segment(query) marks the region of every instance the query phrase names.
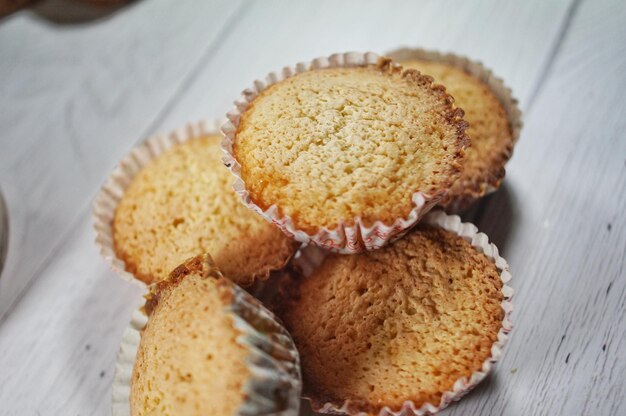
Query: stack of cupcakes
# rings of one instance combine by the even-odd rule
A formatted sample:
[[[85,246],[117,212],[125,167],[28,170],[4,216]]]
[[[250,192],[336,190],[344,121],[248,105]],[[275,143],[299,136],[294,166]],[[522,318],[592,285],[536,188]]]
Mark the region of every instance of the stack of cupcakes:
[[[114,387],[114,414],[174,414],[298,415],[300,391],[316,412],[355,415],[416,415],[436,413],[480,382],[499,358],[507,338],[511,308],[508,265],[485,235],[449,212],[459,212],[499,186],[521,128],[520,113],[507,87],[480,64],[461,57],[405,48],[384,57],[371,53],[337,54],[274,72],[245,91],[218,134],[217,123],[202,123],[164,137],[150,138],[122,161],[97,198],[95,206],[97,241],[104,256],[124,278],[150,286],[146,304],[135,316],[122,341]],[[259,298],[246,294],[241,285]]]

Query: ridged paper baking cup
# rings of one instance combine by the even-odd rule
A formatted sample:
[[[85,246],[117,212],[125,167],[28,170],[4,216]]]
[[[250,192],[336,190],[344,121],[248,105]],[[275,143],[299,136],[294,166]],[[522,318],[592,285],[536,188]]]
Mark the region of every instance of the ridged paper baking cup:
[[[144,166],[173,146],[203,135],[219,134],[219,127],[225,120],[208,120],[191,124],[165,135],[157,135],[150,137],[145,140],[122,159],[103,185],[93,204],[93,218],[96,235],[95,241],[100,250],[102,256],[119,276],[128,281],[146,287],[145,283],[138,279],[126,269],[125,262],[116,255],[114,248],[112,223],[116,209],[126,190],[134,178]]]
[[[246,362],[250,371],[250,377],[241,390],[246,401],[238,408],[237,415],[297,416],[300,408],[300,398],[302,385],[298,352],[289,334],[270,312],[257,300],[235,284],[225,279],[233,292],[233,299],[227,310],[231,316],[233,325],[241,335],[237,338],[237,342],[247,348],[249,352]],[[141,334],[149,319],[143,307],[133,313],[132,320],[123,335],[118,352],[112,389],[112,416],[130,416],[130,399],[132,374],[141,339]],[[280,400],[275,399],[277,394],[281,396]]]
[[[458,213],[466,209],[480,198],[497,190],[504,176],[504,166],[513,154],[513,147],[519,139],[522,127],[522,114],[519,108],[517,99],[513,97],[511,89],[505,85],[503,79],[497,76],[480,62],[472,60],[463,56],[418,48],[402,48],[386,53],[390,57],[398,62],[416,60],[444,63],[463,70],[484,83],[496,97],[506,112],[511,132],[511,146],[510,151],[503,152],[499,158],[500,166],[494,166],[495,171],[502,171],[501,175],[496,174],[489,178],[484,178],[466,189],[464,194],[455,198],[444,198],[445,204],[440,204],[448,213]]]
[[[227,114],[228,121],[222,127],[224,138],[222,145],[225,154],[224,163],[236,177],[234,188],[247,206],[254,210],[279,227],[288,235],[303,243],[311,243],[323,248],[336,252],[348,254],[377,249],[398,238],[419,221],[421,217],[435,205],[443,195],[433,196],[420,192],[415,192],[411,199],[413,207],[406,217],[397,219],[389,225],[377,220],[373,225],[366,226],[360,218],[355,218],[353,225],[341,224],[333,229],[321,228],[316,234],[310,234],[297,228],[290,217],[279,212],[279,207],[273,205],[264,210],[253,202],[241,175],[241,167],[233,153],[233,147],[241,117],[250,104],[259,94],[270,86],[300,73],[318,69],[345,67],[362,67],[378,64],[382,58],[371,52],[366,53],[350,52],[315,59],[310,62],[300,63],[293,67],[285,67],[282,71],[269,73],[264,81],[256,80],[251,87],[243,91],[241,98],[235,102],[235,108]],[[391,68],[400,68],[399,64],[391,62]]]
[[[407,400],[400,409],[395,410],[385,407],[379,412],[378,416],[421,416],[438,412],[448,406],[451,402],[459,400],[485,378],[497,361],[501,358],[503,349],[508,339],[508,335],[512,327],[510,318],[513,308],[512,302],[513,290],[508,284],[512,278],[506,260],[500,256],[497,248],[484,233],[480,233],[475,225],[461,222],[460,216],[448,215],[440,210],[429,212],[423,219],[423,223],[440,227],[463,238],[494,263],[500,275],[503,299],[501,305],[504,315],[497,337],[491,348],[491,356],[483,362],[481,369],[466,377],[457,380],[450,391],[444,392],[439,403],[426,403],[417,409],[413,401]],[[327,256],[327,252],[312,246],[308,246],[300,251],[293,263],[305,276],[311,275]],[[354,416],[368,416],[363,412],[355,412],[351,410],[351,401],[340,403],[317,403],[305,395],[305,399],[309,400],[314,411],[322,413],[341,414],[346,414]]]

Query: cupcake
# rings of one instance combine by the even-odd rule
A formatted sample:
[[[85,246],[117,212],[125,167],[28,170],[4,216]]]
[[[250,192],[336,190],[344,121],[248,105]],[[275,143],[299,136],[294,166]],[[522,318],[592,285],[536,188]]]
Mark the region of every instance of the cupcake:
[[[230,122],[223,127],[226,162],[238,178],[235,187],[247,204],[274,222],[299,241],[312,243],[335,251],[348,253],[377,248],[398,237],[417,222],[422,215],[442,198],[459,176],[466,138],[462,111],[453,107],[452,100],[443,87],[433,84],[432,79],[414,70],[406,70],[390,60],[371,54],[348,53],[319,59],[267,76],[269,86],[259,82],[244,92],[243,100],[229,116]]]
[[[324,412],[341,412],[353,415],[410,415],[436,411],[459,398],[483,378],[500,355],[510,326],[509,321],[511,289],[504,284],[510,279],[505,260],[499,257],[495,246],[488,244],[486,236],[478,233],[473,225],[461,223],[458,217],[447,216],[441,211],[429,215],[405,237],[380,250],[353,255],[327,254],[313,248],[306,248],[296,263],[302,272],[285,280],[274,308],[291,334],[300,353],[305,397],[310,399],[314,410]]]
[[[477,62],[464,58],[416,49],[400,49],[389,54],[406,67],[416,69],[435,78],[435,82],[443,84],[455,100],[455,104],[462,108],[465,113],[464,119],[470,124],[466,131],[472,143],[467,149],[460,178],[454,183],[450,191],[438,204],[450,212],[457,212],[465,209],[481,197],[497,189],[505,175],[505,165],[511,156],[521,128],[521,114],[517,106],[517,102],[511,95],[511,91],[489,70]]]
[[[184,415],[188,416],[221,415],[264,415],[297,416],[299,407],[301,386],[297,352],[288,333],[260,303],[223,276],[215,267],[207,254],[189,260],[174,270],[167,279],[152,286],[145,305],[147,317],[140,315],[127,331],[122,342],[113,389],[114,394],[113,415]]]
[[[205,132],[199,125],[180,136],[169,136],[168,149],[153,151],[154,139],[139,147],[147,155],[134,152],[120,164],[120,168],[104,188],[96,203],[96,226],[103,252],[121,263],[121,268],[147,284],[164,279],[171,270],[187,258],[206,252],[210,253],[221,270],[239,285],[249,286],[256,280],[265,280],[271,271],[283,267],[298,247],[297,243],[245,206],[232,188],[233,177],[221,162],[220,136],[214,132]]]

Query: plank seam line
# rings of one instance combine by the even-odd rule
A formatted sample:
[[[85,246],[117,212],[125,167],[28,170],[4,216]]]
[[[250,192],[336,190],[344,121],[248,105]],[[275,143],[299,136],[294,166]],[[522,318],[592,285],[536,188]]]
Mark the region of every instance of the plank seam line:
[[[560,52],[564,41],[568,33],[574,18],[578,10],[582,0],[572,0],[565,17],[560,27],[555,40],[552,45],[548,59],[541,69],[536,84],[532,90],[530,97],[524,109],[524,113],[528,114],[534,103],[537,97],[556,61],[556,59]]]
[[[165,103],[153,120],[149,123],[147,128],[141,133],[135,143],[139,142],[152,133],[163,117],[167,115],[199,75],[202,69],[210,60],[212,54],[215,50],[222,43],[244,14],[247,8],[245,1],[241,3],[217,34],[215,38],[202,53],[195,66],[185,77],[180,86]],[[79,212],[70,222],[68,227],[41,264],[34,272],[28,283],[17,294],[4,313],[0,317],[0,328],[34,284],[42,273],[50,264],[67,242],[69,237],[73,234],[84,217],[85,211],[90,212],[94,197],[98,190],[96,189],[85,205],[77,212]]]
[[[231,31],[246,13],[248,9],[244,0],[240,5],[226,22],[226,23],[216,36],[214,41],[210,43],[200,57],[195,66],[186,76],[180,86],[165,103],[154,119],[149,125],[137,141],[137,143],[149,136],[155,134],[158,125],[171,111],[193,84],[200,74],[202,70],[212,59],[214,53],[228,36]]]
[[[582,0],[572,0],[564,18],[561,24],[555,40],[550,50],[549,57],[541,69],[536,83],[531,92],[530,97],[524,109],[524,115],[529,113],[555,62],[573,20],[578,10]],[[488,198],[483,197],[478,203],[476,210],[469,220],[480,228],[485,212],[487,206]]]

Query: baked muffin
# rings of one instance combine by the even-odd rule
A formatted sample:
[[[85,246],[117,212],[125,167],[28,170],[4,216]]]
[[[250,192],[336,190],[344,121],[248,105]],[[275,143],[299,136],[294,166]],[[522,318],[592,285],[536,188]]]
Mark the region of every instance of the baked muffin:
[[[384,406],[398,413],[408,401],[414,409],[444,407],[451,399],[457,399],[484,376],[474,374],[485,369],[485,363],[492,358],[492,348],[505,333],[499,334],[505,324],[503,284],[499,269],[494,262],[462,237],[435,225],[421,223],[405,237],[379,250],[355,255],[328,254],[303,276],[291,276],[284,285],[275,309],[293,337],[300,354],[304,384],[304,396],[310,398],[314,409],[325,411],[341,409],[350,414],[378,415]],[[472,382],[463,381],[461,386],[455,384],[464,377]]]
[[[361,227],[366,228],[380,222],[388,225],[399,219],[406,219],[415,207],[412,197],[421,192],[426,200],[425,206],[440,199],[458,177],[466,139],[462,110],[453,108],[452,101],[443,88],[432,83],[432,79],[414,70],[404,70],[388,59],[381,58],[375,63],[347,64],[317,68],[314,61],[308,70],[298,71],[262,90],[241,109],[241,116],[231,117],[235,131],[224,130],[232,144],[232,155],[237,165],[234,169],[243,181],[251,203],[264,212],[276,205],[279,217],[289,217],[295,229],[312,236],[321,231],[353,226],[358,221]],[[297,235],[302,242],[307,239]]]
[[[151,415],[263,415],[297,416],[298,412],[301,386],[297,352],[288,333],[260,303],[221,275],[207,254],[189,260],[174,270],[169,277],[153,286],[146,302],[145,309],[149,317],[138,346],[130,386],[130,407],[132,416]]]
[[[206,252],[211,253],[218,267],[235,282],[244,286],[250,285],[256,279],[265,279],[271,270],[282,268],[297,248],[297,243],[286,236],[276,227],[244,206],[232,188],[234,178],[222,164],[219,143],[221,139],[218,135],[204,135],[174,146],[143,167],[132,180],[116,208],[112,225],[112,234],[115,254],[125,262],[125,268],[147,284],[167,277],[167,273],[187,258]]]
[[[397,54],[399,61],[407,68],[414,68],[435,78],[435,82],[443,84],[455,100],[455,104],[462,108],[465,113],[464,119],[470,124],[467,131],[471,144],[466,150],[461,177],[455,182],[450,191],[438,204],[449,211],[459,211],[466,208],[482,196],[497,189],[505,175],[505,164],[510,158],[521,127],[520,113],[509,89],[488,70],[478,63],[451,55],[442,55],[421,50],[404,50]],[[392,51],[391,56],[397,56]]]

